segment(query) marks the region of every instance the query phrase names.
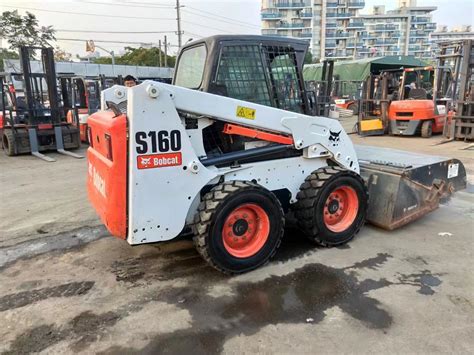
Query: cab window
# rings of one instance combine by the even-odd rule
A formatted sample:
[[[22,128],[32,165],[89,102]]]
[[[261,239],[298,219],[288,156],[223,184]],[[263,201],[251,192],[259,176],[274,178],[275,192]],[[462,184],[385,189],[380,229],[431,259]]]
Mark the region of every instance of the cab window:
[[[175,79],[175,85],[183,87],[192,89],[196,89],[200,87],[202,80],[206,60],[207,52],[205,45],[198,45],[200,46],[193,47],[186,50],[181,54],[178,64]]]

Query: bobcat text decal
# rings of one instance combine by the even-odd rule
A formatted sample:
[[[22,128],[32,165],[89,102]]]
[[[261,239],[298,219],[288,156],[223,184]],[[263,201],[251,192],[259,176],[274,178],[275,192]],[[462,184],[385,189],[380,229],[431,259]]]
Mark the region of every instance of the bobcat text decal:
[[[159,131],[152,131],[146,132],[140,131],[135,134],[136,152],[138,154],[137,159],[137,165],[138,169],[147,169],[182,165],[181,144],[181,134],[179,130],[165,131],[167,130],[161,130]]]

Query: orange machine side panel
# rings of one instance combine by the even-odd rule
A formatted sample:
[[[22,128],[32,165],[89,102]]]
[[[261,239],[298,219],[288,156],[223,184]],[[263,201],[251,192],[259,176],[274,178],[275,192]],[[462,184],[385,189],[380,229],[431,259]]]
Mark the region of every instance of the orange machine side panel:
[[[111,234],[125,240],[127,236],[127,120],[125,115],[114,117],[114,113],[101,111],[91,115],[88,119],[88,127],[90,131],[91,142],[87,152],[88,164],[88,177],[87,186],[89,199],[103,222]]]
[[[389,119],[396,120],[416,120],[431,119],[435,118],[435,111],[434,102],[430,100],[404,100],[400,101],[395,101],[391,102],[389,109]]]

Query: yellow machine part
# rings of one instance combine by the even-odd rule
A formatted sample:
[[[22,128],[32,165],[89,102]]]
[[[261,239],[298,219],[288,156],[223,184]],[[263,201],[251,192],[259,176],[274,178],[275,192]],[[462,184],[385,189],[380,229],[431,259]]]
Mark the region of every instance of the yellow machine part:
[[[368,120],[361,120],[360,123],[360,130],[361,132],[368,131],[379,130],[383,130],[383,124],[381,119],[372,119]]]

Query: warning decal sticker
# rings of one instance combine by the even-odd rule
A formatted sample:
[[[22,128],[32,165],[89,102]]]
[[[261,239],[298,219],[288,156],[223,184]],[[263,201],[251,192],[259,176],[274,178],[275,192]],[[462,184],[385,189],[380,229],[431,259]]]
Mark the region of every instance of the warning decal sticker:
[[[137,156],[137,165],[138,169],[145,169],[167,167],[174,166],[178,166],[182,164],[182,159],[181,152],[174,153],[157,154],[147,155],[141,155]]]
[[[256,110],[251,108],[241,106],[237,106],[236,112],[236,116],[239,117],[247,119],[254,120],[255,118]]]

